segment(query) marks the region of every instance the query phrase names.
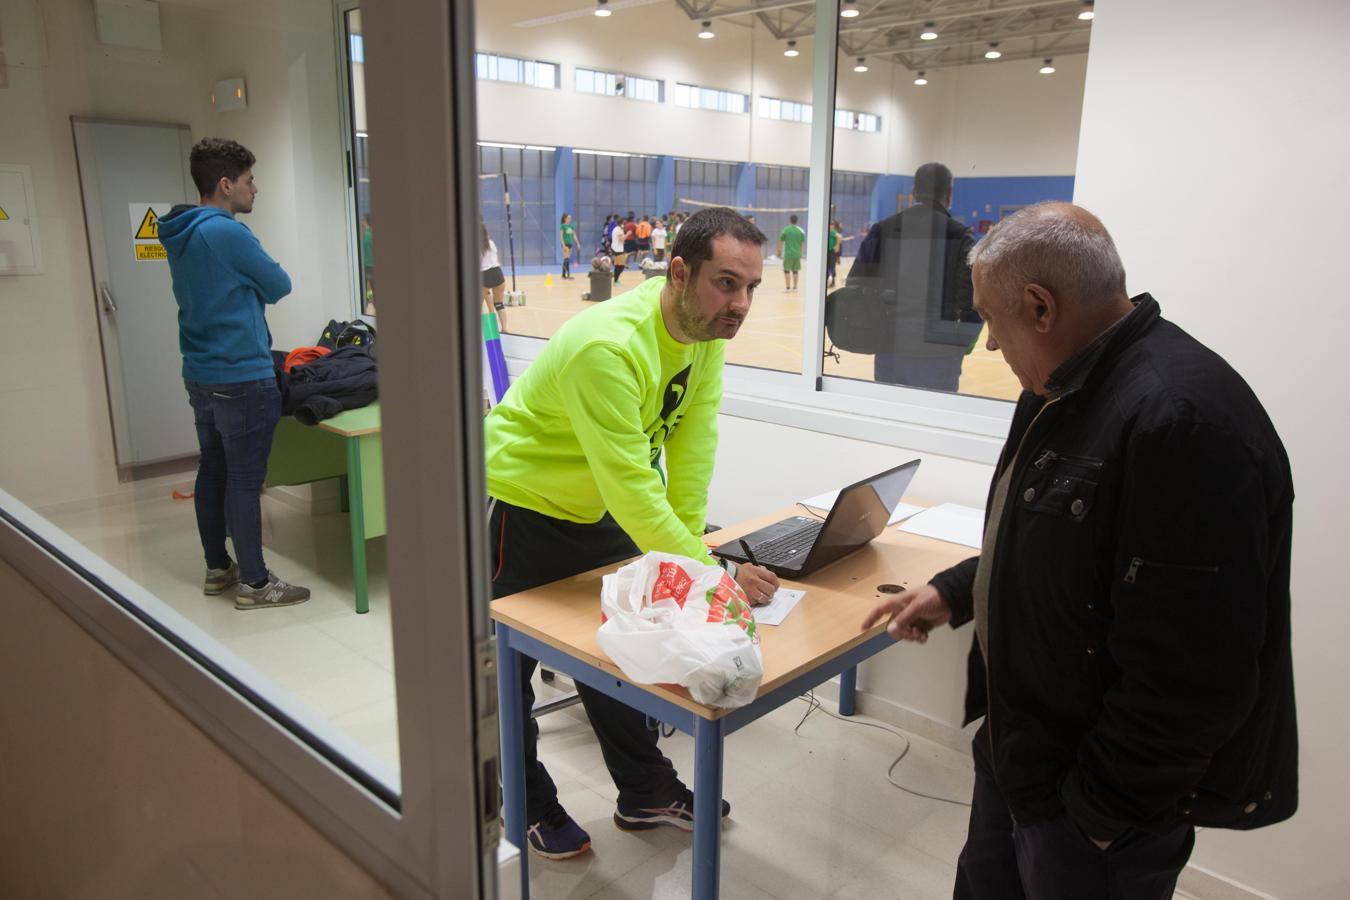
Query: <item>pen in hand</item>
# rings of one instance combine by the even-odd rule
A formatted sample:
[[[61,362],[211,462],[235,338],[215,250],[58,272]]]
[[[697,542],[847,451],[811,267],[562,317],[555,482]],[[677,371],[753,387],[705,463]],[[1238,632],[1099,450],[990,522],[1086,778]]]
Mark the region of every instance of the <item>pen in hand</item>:
[[[750,563],[758,566],[759,564],[749,546],[747,542],[743,539],[739,539],[739,543],[747,559]]]

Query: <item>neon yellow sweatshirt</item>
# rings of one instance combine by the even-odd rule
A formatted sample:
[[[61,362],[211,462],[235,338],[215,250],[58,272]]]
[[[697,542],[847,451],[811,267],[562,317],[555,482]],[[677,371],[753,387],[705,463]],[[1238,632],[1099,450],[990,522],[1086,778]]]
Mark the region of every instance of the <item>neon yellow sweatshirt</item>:
[[[669,335],[660,312],[660,296],[667,279],[652,277],[633,290],[578,315],[563,325],[485,420],[488,491],[494,498],[556,518],[581,523],[595,523],[608,511],[642,552],[657,550],[713,563],[703,542],[708,488],[714,466],[724,358],[724,340],[682,344]],[[668,476],[664,484],[656,462],[664,448]]]

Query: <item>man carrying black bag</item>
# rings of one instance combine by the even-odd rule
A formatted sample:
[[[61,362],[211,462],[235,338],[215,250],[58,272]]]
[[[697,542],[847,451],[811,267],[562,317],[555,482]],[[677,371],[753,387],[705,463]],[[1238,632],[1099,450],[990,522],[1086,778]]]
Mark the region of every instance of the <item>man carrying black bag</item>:
[[[860,247],[845,288],[832,296],[832,340],[843,349],[874,353],[874,380],[880,382],[954,392],[959,389],[962,361],[979,336],[981,321],[973,309],[973,290],[968,256],[974,242],[969,230],[950,216],[953,173],[942,163],[926,163],[916,171],[913,189],[915,205],[874,225]],[[874,335],[872,347],[857,350],[835,337],[836,333],[858,332]]]

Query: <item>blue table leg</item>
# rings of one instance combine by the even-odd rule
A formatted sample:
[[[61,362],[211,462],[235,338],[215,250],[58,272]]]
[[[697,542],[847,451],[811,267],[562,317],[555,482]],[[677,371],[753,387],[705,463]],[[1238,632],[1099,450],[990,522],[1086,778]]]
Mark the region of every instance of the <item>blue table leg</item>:
[[[839,703],[839,714],[843,716],[853,716],[856,709],[856,689],[857,667],[853,666],[843,671],[840,676]]]
[[[722,720],[710,720],[699,717],[695,723],[695,775],[694,834],[692,888],[692,900],[717,900],[719,889],[722,785],[723,777],[723,748],[724,732]]]
[[[528,848],[525,837],[525,796],[523,715],[520,676],[520,654],[508,644],[513,631],[507,625],[496,623],[499,703],[499,726],[501,738],[501,768],[503,787],[503,812],[506,838],[520,850],[521,899],[529,899]]]

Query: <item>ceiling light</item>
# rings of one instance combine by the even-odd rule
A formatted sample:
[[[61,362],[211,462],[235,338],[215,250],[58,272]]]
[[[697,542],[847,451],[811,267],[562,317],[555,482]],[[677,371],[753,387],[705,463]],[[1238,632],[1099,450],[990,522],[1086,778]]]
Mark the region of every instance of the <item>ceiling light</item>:
[[[612,11],[607,6],[608,0],[597,0],[597,6],[593,14],[598,17],[608,17],[612,15]]]
[[[1039,70],[1039,74],[1047,75],[1050,74],[1054,74],[1056,70],[1053,64],[1053,60],[1049,58],[1045,58],[1043,66]]]
[[[702,39],[711,39],[715,37],[714,33],[711,29],[711,21],[703,20],[701,30],[698,34],[698,37]]]
[[[929,22],[924,24],[919,36],[921,40],[933,40],[937,38],[938,34],[935,23]]]
[[[928,80],[925,75],[925,72],[921,71],[917,73],[917,76],[913,82],[915,85],[922,86],[928,84]]]
[[[840,13],[841,17],[846,18],[853,18],[859,16],[860,12],[855,5],[855,0],[844,0],[844,4]]]
[[[1078,13],[1078,19],[1086,21],[1091,21],[1094,17],[1094,0],[1084,0],[1084,9]]]
[[[787,47],[784,52],[784,56],[792,58],[799,56],[799,52],[796,48],[796,40],[789,40],[787,43]]]
[[[998,45],[997,42],[989,43],[989,47],[985,52],[984,57],[991,60],[1000,58],[1003,54],[997,49]]]
[[[863,73],[868,71],[869,69],[865,62],[865,58],[859,57],[856,64],[853,69],[854,72]]]

